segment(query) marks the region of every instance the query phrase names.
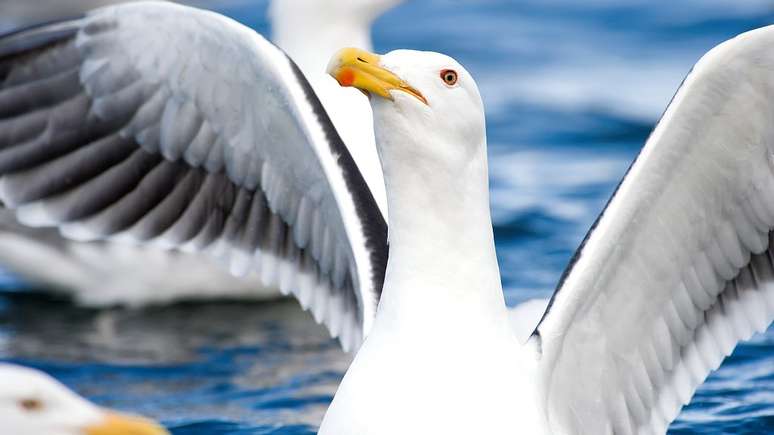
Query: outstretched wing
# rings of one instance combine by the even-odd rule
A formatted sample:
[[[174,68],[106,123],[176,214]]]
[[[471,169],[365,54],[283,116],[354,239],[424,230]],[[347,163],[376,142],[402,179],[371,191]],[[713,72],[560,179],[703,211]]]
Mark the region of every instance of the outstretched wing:
[[[718,367],[739,341],[767,328],[774,318],[774,272],[772,234],[774,227],[774,26],[741,35],[711,50],[692,70],[609,203],[575,256],[531,340],[540,353],[542,400],[552,433],[617,434],[640,433],[662,433],[710,372]]]
[[[289,58],[259,35],[229,19],[210,12],[166,3],[142,2],[95,10],[84,18],[32,28],[0,38],[0,199],[27,226],[58,226],[64,235],[81,240],[115,238],[208,252],[225,259],[235,275],[258,270],[264,283],[292,293],[350,349],[358,346],[374,315],[386,263],[386,224],[358,170],[309,85]]]

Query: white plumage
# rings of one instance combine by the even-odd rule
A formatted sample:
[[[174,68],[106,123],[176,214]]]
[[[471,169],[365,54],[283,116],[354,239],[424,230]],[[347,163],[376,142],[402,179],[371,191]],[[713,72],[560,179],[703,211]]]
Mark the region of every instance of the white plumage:
[[[662,433],[697,387],[739,341],[768,326],[774,316],[774,277],[769,234],[774,225],[773,95],[774,27],[747,33],[714,49],[695,66],[576,256],[539,323],[539,302],[510,314],[504,304],[489,215],[486,142],[483,106],[474,80],[456,61],[443,55],[401,50],[379,57],[361,50],[343,50],[329,67],[340,82],[371,92],[376,142],[383,167],[389,213],[389,263],[386,225],[376,200],[303,74],[276,48],[253,32],[216,14],[166,4],[144,3],[94,11],[87,18],[20,32],[0,40],[0,197],[24,222],[53,224],[72,236],[128,239],[208,252],[226,261],[235,272],[254,271],[264,283],[293,293],[347,346],[356,347],[369,334],[340,388],[321,428],[322,434],[467,433]]]

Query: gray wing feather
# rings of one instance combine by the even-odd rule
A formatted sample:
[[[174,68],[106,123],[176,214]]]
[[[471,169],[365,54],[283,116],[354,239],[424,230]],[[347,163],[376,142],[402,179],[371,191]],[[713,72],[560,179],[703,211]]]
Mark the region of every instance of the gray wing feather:
[[[546,416],[552,431],[563,433],[663,433],[711,371],[717,368],[740,340],[748,339],[755,331],[764,331],[774,318],[774,265],[772,261],[774,218],[774,49],[774,26],[746,33],[713,49],[694,67],[576,256],[577,261],[570,265],[531,341],[539,351]]]
[[[365,185],[339,139],[319,133],[332,129],[324,113],[317,113],[308,100],[316,101],[288,58],[255,33],[217,14],[165,3],[145,2],[96,10],[82,19],[40,27],[0,38],[0,166],[0,198],[23,223],[34,226],[58,226],[65,235],[81,240],[116,238],[212,253],[223,258],[235,273],[258,271],[264,283],[298,295],[348,348],[358,346],[376,307],[384,266],[373,258],[386,258],[386,226],[381,214],[361,211],[376,206],[367,188],[351,189]]]

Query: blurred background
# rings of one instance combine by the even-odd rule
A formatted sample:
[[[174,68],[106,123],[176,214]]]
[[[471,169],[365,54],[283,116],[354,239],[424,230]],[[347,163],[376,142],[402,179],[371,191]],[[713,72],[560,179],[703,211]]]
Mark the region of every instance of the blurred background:
[[[493,218],[502,276],[509,306],[534,297],[548,297],[571,255],[606,202],[689,69],[709,48],[741,32],[774,23],[774,2],[763,0],[424,0],[409,0],[382,16],[374,25],[374,41],[378,53],[402,47],[443,52],[460,60],[477,79],[487,108]],[[88,310],[24,289],[13,277],[4,276],[0,304],[0,358],[42,368],[98,403],[158,417],[177,434],[313,434],[350,359],[292,300],[270,303],[218,302],[132,310]],[[672,427],[669,433],[774,433],[774,329],[740,346],[700,390]],[[0,0],[0,32],[40,21],[76,15],[82,10],[113,2],[106,0]],[[188,3],[222,12],[268,36],[267,0],[199,0]]]

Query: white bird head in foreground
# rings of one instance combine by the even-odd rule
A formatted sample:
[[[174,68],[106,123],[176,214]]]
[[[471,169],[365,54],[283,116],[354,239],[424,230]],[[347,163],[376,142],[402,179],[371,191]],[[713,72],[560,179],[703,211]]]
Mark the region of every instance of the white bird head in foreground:
[[[9,364],[0,364],[0,425],[4,434],[20,435],[168,435],[168,432],[152,421],[138,417],[121,415],[99,407],[80,397],[49,376],[36,370]]]
[[[403,158],[442,160],[446,163],[464,164],[474,152],[485,145],[485,128],[483,104],[476,83],[466,69],[450,57],[439,53],[408,50],[397,50],[381,56],[354,48],[347,48],[339,51],[331,60],[327,71],[343,86],[352,86],[366,93],[383,97],[371,100],[378,143],[383,143],[380,152],[399,152]],[[436,147],[440,143],[462,145],[468,149],[447,149]],[[385,135],[379,131],[380,126],[389,126],[391,134]],[[411,141],[401,141],[407,137],[412,137]]]

